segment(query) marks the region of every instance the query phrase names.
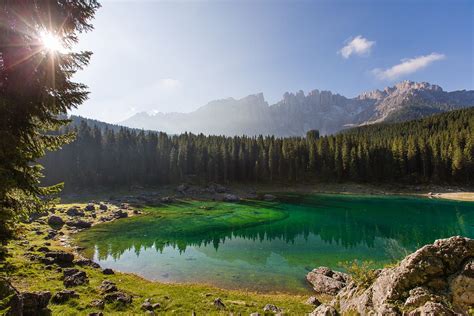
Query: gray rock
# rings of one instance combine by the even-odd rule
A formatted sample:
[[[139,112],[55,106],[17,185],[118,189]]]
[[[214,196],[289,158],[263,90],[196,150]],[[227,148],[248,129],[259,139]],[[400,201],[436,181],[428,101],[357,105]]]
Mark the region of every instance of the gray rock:
[[[311,314],[310,312],[310,316],[334,316],[338,315],[338,314],[334,307],[324,304],[320,304]]]
[[[459,311],[465,311],[474,306],[474,258],[471,258],[464,264],[459,273],[455,274],[451,279],[449,284],[449,288],[453,299],[452,303],[455,309]]]
[[[105,204],[101,203],[100,205],[99,203],[99,209],[105,211],[109,210],[108,209],[108,206]]]
[[[73,298],[79,298],[79,295],[73,290],[69,290],[65,289],[58,292],[52,297],[51,302],[56,304],[60,304],[65,302]]]
[[[233,194],[225,194],[223,198],[223,201],[230,202],[239,202],[240,200],[241,199],[237,196]]]
[[[106,268],[102,270],[102,273],[106,275],[113,275],[114,273],[114,271],[113,270],[109,268]]]
[[[48,225],[52,226],[53,227],[59,227],[63,225],[64,225],[64,221],[60,216],[54,215],[52,215],[48,217],[48,222],[47,220]]]
[[[67,215],[72,217],[81,216],[81,217],[85,216],[84,212],[75,207],[70,207],[66,212]]]
[[[455,313],[443,304],[435,302],[426,302],[423,306],[416,309],[406,314],[409,316],[434,316],[439,315],[448,316],[455,315]]]
[[[457,236],[449,238],[438,240],[432,244],[424,246],[404,259],[395,267],[383,269],[369,288],[362,288],[351,282],[339,292],[335,299],[342,314],[351,311],[355,311],[361,314],[400,315],[403,308],[404,313],[412,315],[436,315],[441,314],[450,315],[456,312],[464,314],[468,314],[468,306],[472,306],[474,299],[474,286],[472,261],[474,257],[474,240]],[[449,282],[449,287],[443,286]]]
[[[93,223],[85,221],[81,220],[77,220],[75,221],[67,221],[66,224],[67,226],[79,228],[89,228],[93,225],[91,224]]]
[[[65,287],[72,287],[81,285],[86,284],[89,282],[86,272],[77,269],[71,268],[73,269],[64,269],[63,272],[64,277],[63,282],[63,283]]]
[[[272,201],[276,199],[277,198],[273,195],[269,194],[265,194],[263,197],[264,200],[267,201]]]
[[[74,264],[81,266],[88,266],[94,268],[100,268],[100,265],[97,263],[89,259],[86,259],[82,258],[74,261]]]
[[[309,297],[306,301],[306,304],[316,306],[318,306],[322,303],[314,296]]]
[[[94,211],[95,209],[95,205],[92,203],[90,203],[86,205],[84,209],[86,210],[84,211]]]
[[[122,210],[122,209],[118,209],[120,210],[117,210],[113,212],[113,216],[116,218],[124,218],[128,217],[128,213]]]
[[[117,291],[118,292],[108,293],[104,295],[104,300],[109,303],[117,302],[123,304],[128,304],[132,303],[132,297],[126,293]]]
[[[316,292],[320,294],[335,295],[342,289],[346,286],[349,279],[348,275],[341,272],[334,271],[326,267],[320,267],[315,269],[308,273],[306,277],[307,281],[311,284]]]
[[[21,293],[21,298],[23,305],[23,315],[39,315],[46,312],[47,306],[51,298],[51,293],[48,291],[44,291],[42,292],[29,292]]]
[[[103,293],[110,293],[118,291],[118,289],[115,283],[109,280],[104,280],[101,284],[99,288],[99,290]]]
[[[105,302],[103,300],[99,300],[98,299],[91,301],[88,305],[89,307],[103,309],[105,305]]]
[[[23,315],[23,305],[21,295],[11,284],[9,281],[3,278],[0,278],[0,311],[9,308],[9,315],[14,316],[19,316]]]
[[[45,258],[49,259],[50,263],[55,263],[60,265],[65,264],[72,264],[72,263],[74,259],[74,255],[71,253],[63,251],[53,251],[51,252],[46,252],[45,254]]]
[[[282,311],[280,308],[275,305],[271,304],[266,304],[264,308],[263,309],[264,312],[269,312],[278,313]]]
[[[213,303],[214,306],[218,309],[224,309],[226,308],[225,305],[220,298],[216,298]]]

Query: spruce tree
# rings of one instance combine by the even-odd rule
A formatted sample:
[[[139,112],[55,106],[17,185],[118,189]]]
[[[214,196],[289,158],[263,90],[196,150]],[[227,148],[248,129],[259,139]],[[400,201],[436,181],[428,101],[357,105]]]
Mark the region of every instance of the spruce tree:
[[[94,0],[2,0],[0,4],[0,192],[0,237],[4,242],[11,231],[15,218],[27,212],[37,210],[45,205],[46,197],[58,191],[59,186],[41,187],[42,167],[36,162],[48,151],[55,150],[73,138],[71,134],[58,134],[51,133],[69,121],[60,118],[69,110],[83,103],[88,93],[85,85],[71,81],[72,76],[89,62],[91,52],[73,53],[50,49],[42,39],[46,36],[54,39],[66,49],[71,49],[73,44],[78,41],[78,33],[93,29],[90,22],[100,5]]]

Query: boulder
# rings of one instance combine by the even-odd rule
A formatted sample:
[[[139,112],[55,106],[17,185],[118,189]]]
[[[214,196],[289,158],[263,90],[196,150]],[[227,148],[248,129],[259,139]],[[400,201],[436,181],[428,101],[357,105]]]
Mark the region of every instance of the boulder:
[[[265,194],[263,197],[264,200],[267,201],[272,201],[276,199],[277,198],[273,195],[269,194]]]
[[[394,267],[382,269],[372,284],[364,287],[348,280],[345,287],[339,291],[331,304],[338,307],[340,314],[350,313],[387,315],[404,315],[452,315],[456,313],[468,314],[469,309],[474,303],[474,240],[457,236],[450,238],[437,240],[432,244],[423,247],[409,255]]]
[[[108,293],[104,296],[104,300],[108,303],[112,303],[117,302],[123,304],[128,304],[132,303],[132,297],[126,293],[117,291],[118,292]]]
[[[23,305],[23,315],[41,315],[48,314],[49,311],[47,307],[51,298],[51,293],[48,291],[43,291],[41,292],[27,292],[21,293],[21,298]]]
[[[88,304],[88,307],[103,309],[105,305],[105,302],[102,300],[97,299],[92,301]]]
[[[329,305],[324,304],[320,304],[312,313],[308,314],[311,316],[334,316],[338,315],[338,314],[335,308]]]
[[[95,211],[95,205],[93,203],[89,203],[85,206],[84,210],[87,211],[91,212],[89,211]]]
[[[322,303],[314,296],[312,296],[308,298],[305,303],[309,305],[318,306]]]
[[[213,303],[214,307],[216,307],[218,309],[224,309],[226,308],[225,305],[220,298],[216,298]]]
[[[313,270],[307,274],[306,278],[308,282],[312,285],[317,294],[322,294],[335,295],[342,289],[346,286],[349,279],[348,275],[344,273],[340,272],[334,271],[326,267],[320,267]]]
[[[100,203],[99,205],[99,209],[105,211],[109,210],[108,209],[108,206],[106,204]]]
[[[73,290],[69,290],[65,289],[58,292],[52,297],[51,302],[57,304],[61,304],[73,298],[77,298],[80,296]]]
[[[176,188],[176,192],[177,191],[181,193],[184,193],[187,189],[188,191],[188,186],[186,184],[182,184],[180,185]]]
[[[118,289],[115,283],[109,280],[104,280],[101,284],[99,288],[99,290],[103,293],[110,293],[118,291]]]
[[[160,199],[161,203],[171,203],[175,200],[171,197],[167,196],[165,197],[164,197]]]
[[[474,306],[474,258],[471,258],[465,263],[459,273],[458,273],[452,277],[449,284],[449,288],[452,296],[452,303],[455,310],[462,311],[468,310],[469,308]]]
[[[150,300],[148,299],[147,298],[141,306],[141,309],[145,311],[153,311],[153,306]]]
[[[48,222],[47,220],[48,225],[52,226],[53,227],[59,227],[64,225],[64,221],[60,216],[54,215],[52,215],[48,217]]]
[[[409,316],[423,316],[434,315],[453,316],[456,314],[455,313],[444,305],[440,303],[434,302],[426,302],[423,306],[416,309],[406,314]]]
[[[237,195],[231,194],[225,194],[223,198],[223,201],[230,202],[239,202],[240,200],[240,199]]]
[[[21,296],[19,292],[11,285],[9,281],[3,278],[0,278],[0,311],[5,311],[3,310],[9,309],[8,315],[13,316],[19,316],[23,315],[23,306]]]
[[[81,216],[81,217],[85,216],[84,212],[79,209],[75,207],[70,207],[66,212],[67,215],[72,217]]]
[[[109,268],[106,268],[102,270],[102,273],[106,275],[113,275],[114,273],[114,271],[113,270]]]
[[[49,259],[50,262],[53,263],[61,265],[66,264],[72,264],[74,259],[74,255],[71,253],[63,251],[53,251],[49,252],[45,252],[45,258]]]
[[[127,212],[122,210],[123,209],[119,209],[113,212],[113,216],[118,219],[123,218],[124,218],[128,217],[128,213]]]
[[[65,287],[72,287],[81,285],[85,284],[89,282],[86,272],[73,268],[69,268],[71,269],[64,269],[63,272],[64,280],[63,278],[63,283]]]
[[[278,307],[276,305],[270,304],[266,304],[263,309],[264,313],[265,312],[280,313],[282,310]]]
[[[89,259],[82,258],[74,261],[74,264],[81,266],[88,266],[94,268],[100,268],[100,265],[97,263]]]
[[[86,229],[84,228],[89,228],[93,225],[91,224],[93,223],[85,221],[81,220],[77,220],[75,221],[67,221],[66,224],[67,226],[79,228]]]

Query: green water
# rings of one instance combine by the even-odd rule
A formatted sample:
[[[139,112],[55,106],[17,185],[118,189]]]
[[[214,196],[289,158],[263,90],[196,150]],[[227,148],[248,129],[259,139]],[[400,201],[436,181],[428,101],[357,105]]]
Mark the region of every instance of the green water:
[[[421,246],[440,238],[456,235],[474,237],[474,203],[397,196],[299,195],[284,195],[276,202],[248,201],[235,204],[230,203],[189,201],[166,206],[149,207],[146,215],[96,226],[79,234],[77,242],[86,248],[85,254],[103,266],[127,272],[134,272],[146,278],[163,282],[177,282],[208,283],[219,287],[246,289],[264,292],[278,292],[301,293],[309,290],[304,277],[311,268],[324,265],[340,270],[340,262],[355,260],[371,260],[379,267],[399,259]]]

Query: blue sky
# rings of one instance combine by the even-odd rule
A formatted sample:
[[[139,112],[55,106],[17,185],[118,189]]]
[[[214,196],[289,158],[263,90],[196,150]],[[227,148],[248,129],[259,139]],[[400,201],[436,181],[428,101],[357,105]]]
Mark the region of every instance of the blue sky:
[[[136,1],[103,1],[94,22],[95,30],[82,36],[78,49],[86,49],[94,52],[90,66],[76,76],[77,80],[87,84],[91,92],[90,99],[73,113],[110,122],[118,122],[138,112],[189,112],[212,100],[230,97],[239,98],[262,91],[269,104],[277,102],[286,91],[330,90],[351,97],[365,91],[392,85],[400,80],[426,81],[441,85],[445,90],[474,89],[474,1],[447,0],[443,1],[236,1]]]

